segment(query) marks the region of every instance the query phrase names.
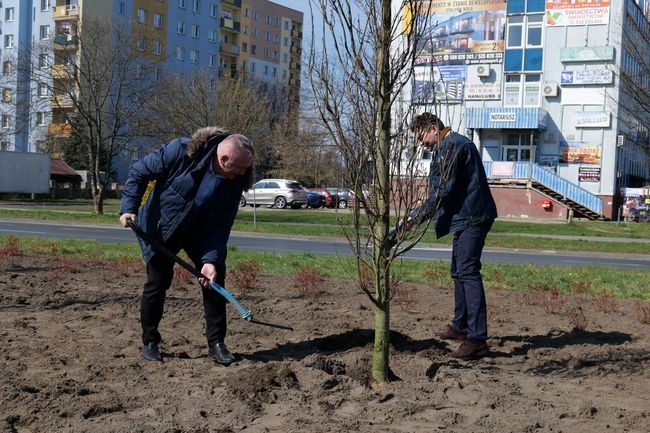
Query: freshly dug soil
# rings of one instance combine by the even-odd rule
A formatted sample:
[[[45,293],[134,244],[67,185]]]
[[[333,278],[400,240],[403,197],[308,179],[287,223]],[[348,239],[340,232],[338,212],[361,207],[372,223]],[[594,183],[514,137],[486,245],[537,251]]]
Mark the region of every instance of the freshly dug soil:
[[[244,291],[229,287],[258,319],[292,325],[293,332],[251,324],[239,318],[231,307],[227,345],[241,360],[226,368],[208,359],[201,299],[197,283],[180,277],[169,292],[161,328],[164,363],[148,362],[140,357],[139,297],[145,268],[138,260],[107,263],[44,256],[5,255],[0,264],[0,432],[359,432],[635,432],[647,432],[650,421],[650,325],[641,323],[634,302],[582,295],[571,297],[541,292],[516,293],[489,289],[490,354],[480,360],[460,362],[447,357],[457,344],[435,338],[434,333],[449,323],[454,296],[449,288],[405,284],[392,306],[392,345],[389,363],[395,380],[381,387],[371,387],[368,375],[373,336],[373,315],[370,302],[350,281],[326,280],[320,284],[321,296],[309,301],[293,286],[291,276],[261,275],[254,288]]]

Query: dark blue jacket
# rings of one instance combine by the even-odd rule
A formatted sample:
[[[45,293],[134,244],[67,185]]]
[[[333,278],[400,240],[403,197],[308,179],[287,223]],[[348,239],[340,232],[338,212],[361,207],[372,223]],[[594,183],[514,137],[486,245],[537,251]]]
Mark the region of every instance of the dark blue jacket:
[[[228,134],[208,137],[192,155],[188,155],[187,149],[190,138],[180,138],[174,140],[148,155],[133,165],[123,191],[120,213],[133,213],[138,215],[137,223],[148,235],[165,242],[185,223],[193,204],[195,196],[204,174],[211,162],[218,145]],[[243,189],[244,180],[239,177],[230,181],[222,177],[216,186],[227,189],[220,196],[225,197],[225,202],[220,203],[207,215],[199,215],[203,224],[186,224],[183,228],[185,234],[204,240],[202,256],[202,263],[225,264],[227,249],[227,243]],[[155,181],[155,185],[142,209],[138,210],[149,181]],[[140,239],[144,260],[149,261],[155,252]]]
[[[429,179],[429,196],[426,202],[412,213],[412,217],[417,221],[427,218],[433,218],[435,222],[435,230],[438,238],[451,232],[455,232],[493,220],[497,217],[497,210],[489,187],[481,158],[476,146],[469,138],[454,132],[450,132],[443,139],[438,149],[433,150]]]

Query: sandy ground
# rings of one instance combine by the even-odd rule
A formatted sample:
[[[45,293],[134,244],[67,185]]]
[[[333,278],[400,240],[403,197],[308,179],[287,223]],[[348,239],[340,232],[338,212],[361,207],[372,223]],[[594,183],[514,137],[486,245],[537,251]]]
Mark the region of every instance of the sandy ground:
[[[194,282],[181,281],[170,290],[162,326],[164,363],[146,362],[140,356],[139,325],[139,296],[143,267],[139,261],[113,264],[38,256],[3,256],[0,267],[0,432],[468,432],[648,432],[650,423],[650,325],[640,323],[632,302],[585,296],[566,297],[534,292],[521,294],[496,290],[488,291],[491,353],[479,361],[458,362],[446,356],[456,345],[432,336],[449,321],[453,299],[449,288],[408,285],[393,305],[391,367],[397,379],[378,389],[369,386],[367,373],[372,344],[372,314],[369,301],[347,281],[327,280],[321,286],[324,292],[315,302],[304,298],[293,288],[290,277],[261,275],[254,289],[243,293],[231,288],[259,318],[294,325],[292,332],[255,325],[238,318],[231,306],[228,345],[242,360],[226,368],[207,358],[200,295]]]

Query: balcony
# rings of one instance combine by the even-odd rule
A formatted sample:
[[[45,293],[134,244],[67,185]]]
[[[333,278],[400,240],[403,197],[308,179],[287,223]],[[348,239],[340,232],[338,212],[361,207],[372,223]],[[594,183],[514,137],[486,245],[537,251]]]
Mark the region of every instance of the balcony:
[[[236,8],[241,8],[241,0],[222,0],[222,5],[227,5]]]
[[[235,68],[219,68],[218,72],[218,76],[221,77],[225,77],[234,78],[232,79],[238,78],[238,70]]]
[[[297,38],[302,39],[302,32],[296,30],[292,30],[291,32],[291,36],[294,38]]]
[[[291,86],[300,87],[300,80],[295,78],[290,78],[289,81],[289,85]]]
[[[65,18],[69,18],[73,17],[78,18],[79,16],[79,9],[77,4],[70,4],[64,5],[53,6],[54,14],[54,20]]]
[[[58,95],[53,95],[51,99],[53,107],[68,108],[73,108],[74,104],[71,96],[67,94],[62,94]]]
[[[298,70],[302,67],[301,66],[300,62],[293,60],[292,60],[289,65],[289,68],[293,70]]]
[[[52,66],[52,78],[56,80],[57,79],[69,80],[74,78],[74,66],[72,65],[60,64],[56,64]]]
[[[221,18],[220,22],[220,26],[221,28],[226,30],[230,30],[231,32],[238,33],[240,32],[241,24],[239,21],[234,21],[233,19],[229,18]]]
[[[72,129],[72,125],[69,123],[50,123],[48,126],[48,133],[54,136],[61,137],[67,137],[71,135]]]
[[[240,52],[239,47],[235,45],[228,43],[221,43],[220,46],[220,53],[229,56],[234,57],[238,57]]]
[[[292,46],[290,47],[290,51],[292,54],[296,54],[300,55],[301,53],[301,48],[296,46]]]
[[[54,43],[55,49],[76,49],[78,42],[78,38],[76,35],[72,35],[61,33],[57,33],[54,38]]]

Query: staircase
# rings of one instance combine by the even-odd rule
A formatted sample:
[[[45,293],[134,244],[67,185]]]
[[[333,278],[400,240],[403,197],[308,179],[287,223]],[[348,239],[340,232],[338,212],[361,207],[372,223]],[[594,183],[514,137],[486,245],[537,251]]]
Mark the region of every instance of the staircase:
[[[500,162],[484,161],[484,166],[489,182],[499,182],[510,181],[520,183],[524,181],[532,188],[561,203],[572,209],[577,216],[582,216],[592,220],[604,219],[602,199],[559,176],[537,165],[526,162]]]

